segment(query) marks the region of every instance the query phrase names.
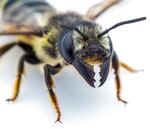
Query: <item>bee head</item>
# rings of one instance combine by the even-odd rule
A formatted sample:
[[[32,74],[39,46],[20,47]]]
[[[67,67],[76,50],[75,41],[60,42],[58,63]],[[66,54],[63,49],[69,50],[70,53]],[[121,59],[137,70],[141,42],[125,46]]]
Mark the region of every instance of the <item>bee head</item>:
[[[94,84],[95,80],[94,77],[95,73],[94,72],[93,65],[97,65],[101,68],[99,73],[101,77],[100,80],[100,84],[99,86],[103,85],[107,78],[109,71],[111,60],[114,53],[112,43],[107,33],[112,30],[118,27],[123,25],[141,21],[146,19],[146,17],[140,17],[142,18],[138,18],[126,21],[120,22],[107,29],[103,31],[102,28],[98,25],[92,22],[85,21],[77,22],[77,23],[70,26],[64,26],[63,25],[64,29],[61,34],[58,41],[58,48],[61,55],[66,61],[67,63],[71,64],[77,69],[80,74],[87,82],[90,86],[95,87]]]
[[[109,71],[111,58],[113,54],[113,49],[111,41],[108,35],[106,34],[99,36],[103,31],[102,30],[100,26],[92,22],[84,21],[75,24],[71,26],[64,26],[63,25],[64,29],[59,38],[58,43],[58,48],[61,55],[66,61],[68,63],[73,65],[78,71],[83,78],[87,81],[90,86],[94,87],[94,81],[95,83],[94,74],[95,76],[94,67],[95,65],[99,66],[101,70],[100,72],[101,80],[100,78],[101,85],[104,83],[107,77]]]
[[[72,36],[74,47],[74,52],[76,56],[85,63],[91,65],[100,65],[104,63],[110,57],[111,53],[111,44],[110,39],[107,34],[101,37],[99,37],[99,35],[102,31],[102,28],[98,25],[94,23],[89,22],[85,22],[81,24],[80,24],[74,28],[77,28],[72,32]]]

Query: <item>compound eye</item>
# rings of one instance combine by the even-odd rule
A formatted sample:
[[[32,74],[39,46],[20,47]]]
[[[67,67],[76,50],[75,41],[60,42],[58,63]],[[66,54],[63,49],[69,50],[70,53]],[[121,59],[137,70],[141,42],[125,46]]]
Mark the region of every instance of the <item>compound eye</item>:
[[[60,45],[58,47],[62,55],[67,62],[71,64],[73,62],[74,58],[74,47],[71,33],[67,33],[65,36],[63,35],[61,40],[60,40],[58,44]]]

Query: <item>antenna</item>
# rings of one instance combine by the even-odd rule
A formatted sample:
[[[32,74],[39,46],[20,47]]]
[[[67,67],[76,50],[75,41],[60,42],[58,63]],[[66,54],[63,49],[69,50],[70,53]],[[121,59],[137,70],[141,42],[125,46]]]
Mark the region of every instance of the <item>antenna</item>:
[[[141,21],[146,20],[146,17],[142,17],[138,18],[130,20],[120,22],[105,30],[101,33],[98,35],[98,38],[102,37],[104,35],[113,29],[117,28],[118,27],[123,25],[137,22]]]

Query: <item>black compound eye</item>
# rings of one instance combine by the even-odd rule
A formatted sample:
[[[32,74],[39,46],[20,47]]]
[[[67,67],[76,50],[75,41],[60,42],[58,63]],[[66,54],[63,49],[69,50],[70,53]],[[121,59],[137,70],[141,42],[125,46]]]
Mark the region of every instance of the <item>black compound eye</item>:
[[[61,54],[68,63],[71,64],[73,62],[74,58],[74,47],[72,38],[72,34],[68,32],[69,33],[62,34],[58,43],[58,48]]]

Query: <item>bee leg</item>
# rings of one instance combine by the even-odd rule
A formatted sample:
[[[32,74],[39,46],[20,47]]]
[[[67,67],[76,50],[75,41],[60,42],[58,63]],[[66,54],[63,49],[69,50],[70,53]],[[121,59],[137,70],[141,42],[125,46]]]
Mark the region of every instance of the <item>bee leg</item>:
[[[98,3],[95,5],[94,5],[90,8],[89,9],[85,15],[85,18],[89,20],[94,20],[100,16],[101,14],[114,5],[121,1],[122,0],[106,0],[106,1]]]
[[[18,69],[17,76],[14,86],[13,93],[12,97],[7,99],[6,101],[15,101],[17,99],[19,92],[21,84],[22,75],[24,72],[24,63],[27,62],[31,64],[38,64],[40,62],[35,56],[27,54],[26,54],[22,56],[19,61]]]
[[[128,102],[122,99],[121,96],[121,83],[119,75],[119,60],[116,53],[115,51],[112,59],[112,66],[114,70],[115,77],[116,87],[116,93],[118,101],[120,101],[124,103],[125,104],[129,103]]]
[[[53,91],[54,85],[51,75],[50,70],[51,72],[50,68],[51,70],[51,66],[47,64],[44,66],[44,73],[46,85],[47,86],[51,101],[53,106],[57,113],[57,118],[55,122],[60,122],[61,124],[60,116],[61,118],[61,114],[58,102],[55,92]]]
[[[52,66],[48,65],[50,73],[53,75],[54,75],[60,71],[62,67],[60,64],[55,65],[57,66]]]
[[[125,69],[132,73],[136,73],[142,71],[144,70],[140,69],[138,70],[131,67],[125,63],[124,62],[120,62],[120,65]]]
[[[0,57],[3,55],[17,44],[17,42],[13,42],[0,46]]]
[[[20,41],[15,41],[17,42],[12,42],[5,44],[1,46],[0,47],[0,57],[4,55],[4,54],[15,46],[17,45],[18,46],[23,49],[26,53],[31,53],[29,54],[35,55],[33,50],[31,46],[27,45],[28,44]]]

